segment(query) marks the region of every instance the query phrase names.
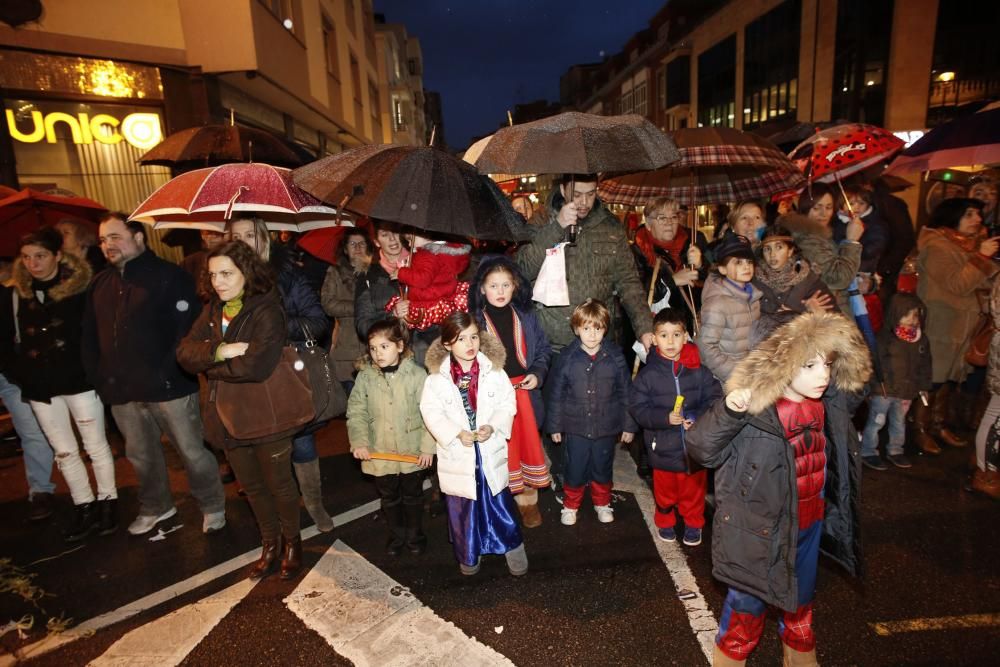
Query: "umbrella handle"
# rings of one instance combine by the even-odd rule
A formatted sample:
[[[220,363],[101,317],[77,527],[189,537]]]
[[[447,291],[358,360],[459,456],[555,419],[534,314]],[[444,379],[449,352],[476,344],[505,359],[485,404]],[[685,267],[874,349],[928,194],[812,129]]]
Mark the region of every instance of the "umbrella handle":
[[[839,174],[835,174],[836,180],[845,204],[852,219],[856,217],[853,208],[850,203],[848,199],[840,178]]]
[[[224,220],[230,220],[235,203],[244,192],[249,191],[249,187],[241,185],[229,201],[224,216]]]

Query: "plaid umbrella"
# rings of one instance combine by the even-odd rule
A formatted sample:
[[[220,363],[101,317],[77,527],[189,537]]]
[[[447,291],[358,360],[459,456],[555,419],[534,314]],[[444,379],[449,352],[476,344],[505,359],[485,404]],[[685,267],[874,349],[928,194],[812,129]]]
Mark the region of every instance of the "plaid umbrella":
[[[91,223],[96,230],[97,219],[108,210],[102,204],[86,198],[46,194],[26,188],[0,200],[0,256],[13,256],[17,251],[17,240],[23,235],[44,226],[51,226],[66,218],[73,218]]]
[[[303,160],[279,138],[268,132],[248,127],[232,125],[207,125],[182,130],[171,135],[142,156],[137,162],[144,165],[158,165],[175,167],[192,166],[208,166],[234,162],[249,162],[254,161],[283,166],[294,167],[303,164]]]
[[[276,230],[304,231],[337,225],[337,212],[292,184],[291,170],[260,163],[240,163],[195,170],[177,176],[156,190],[133,212],[131,219],[149,223],[156,222],[155,228],[192,228],[222,231],[234,213],[255,214],[264,218],[269,229]]]
[[[798,145],[788,156],[806,173],[810,182],[832,182],[867,168],[883,160],[887,160],[904,145],[903,141],[885,129],[876,126],[858,123],[848,123],[821,130]]]
[[[322,200],[372,218],[391,221],[429,232],[488,240],[520,240],[530,235],[527,226],[495,183],[472,166],[437,148],[374,144],[361,146],[317,161],[293,171],[293,180],[298,187]]]
[[[669,166],[657,170],[604,179],[599,186],[599,196],[603,201],[628,205],[643,205],[653,198],[663,196],[670,197],[685,205],[726,202],[769,197],[775,193],[799,189],[806,183],[801,171],[771,143],[761,137],[729,128],[686,128],[669,134],[678,147],[680,159]]]
[[[988,165],[1000,163],[1000,108],[992,108],[954,120],[933,129],[900,153],[886,171],[890,174],[901,174],[972,165]]]
[[[484,173],[561,173],[584,174],[603,172],[627,172],[659,168],[678,159],[679,155],[672,141],[650,122],[639,115],[602,116],[577,112],[568,112],[536,121],[503,128],[495,133],[489,141],[481,140],[484,145],[474,164]]]

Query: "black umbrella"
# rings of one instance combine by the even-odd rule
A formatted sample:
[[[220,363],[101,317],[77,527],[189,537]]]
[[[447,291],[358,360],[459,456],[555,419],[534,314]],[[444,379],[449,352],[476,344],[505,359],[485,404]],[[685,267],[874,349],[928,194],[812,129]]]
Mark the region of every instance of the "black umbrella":
[[[182,130],[171,135],[142,156],[137,162],[144,165],[158,165],[174,167],[203,167],[235,162],[261,162],[277,166],[296,167],[307,161],[295,152],[280,138],[266,131],[237,125],[206,125]]]
[[[523,220],[514,210],[504,194],[491,179],[478,173],[474,167],[437,148],[390,145],[364,145],[317,161],[293,171],[293,181],[301,189],[326,202],[372,218],[391,221],[429,232],[488,240],[522,240],[531,234]]]

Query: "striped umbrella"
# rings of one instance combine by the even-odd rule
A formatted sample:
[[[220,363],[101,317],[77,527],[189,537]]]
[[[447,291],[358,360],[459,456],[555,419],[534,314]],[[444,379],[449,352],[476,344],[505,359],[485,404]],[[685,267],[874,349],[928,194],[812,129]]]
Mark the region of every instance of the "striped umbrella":
[[[902,174],[964,166],[992,165],[1000,162],[1000,108],[988,108],[977,113],[957,119],[934,128],[902,152],[890,165],[886,174]]]

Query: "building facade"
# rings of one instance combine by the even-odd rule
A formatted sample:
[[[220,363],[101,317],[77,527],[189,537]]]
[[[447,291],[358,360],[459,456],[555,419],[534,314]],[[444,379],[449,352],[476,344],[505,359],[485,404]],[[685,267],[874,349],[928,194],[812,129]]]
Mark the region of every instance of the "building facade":
[[[386,23],[384,17],[377,15],[375,24],[379,72],[385,72],[386,85],[382,91],[383,115],[383,142],[407,145],[428,145],[431,127],[427,124],[423,83],[423,57],[419,39],[409,34],[402,24]]]

